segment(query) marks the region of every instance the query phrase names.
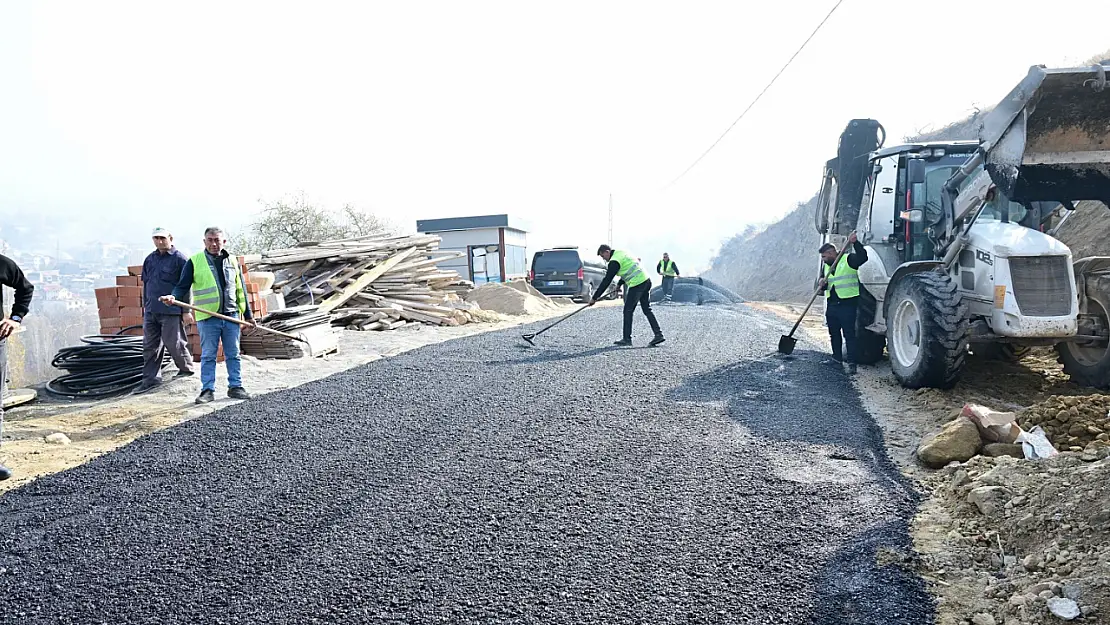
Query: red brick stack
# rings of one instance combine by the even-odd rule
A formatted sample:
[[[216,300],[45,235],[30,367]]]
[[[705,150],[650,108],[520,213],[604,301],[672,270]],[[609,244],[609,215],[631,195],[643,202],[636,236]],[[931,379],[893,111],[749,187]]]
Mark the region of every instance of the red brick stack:
[[[127,275],[115,277],[117,286],[95,289],[100,323],[100,333],[108,335],[118,334],[125,328],[138,325],[124,334],[141,337],[143,321],[141,266],[130,266]],[[245,280],[249,304],[256,320],[266,315],[266,304],[260,293],[258,284],[251,281],[243,257],[238,258]],[[201,360],[201,348],[199,330],[194,322],[188,322],[185,327],[189,349],[195,363]],[[223,362],[225,358],[222,343],[217,354],[217,362]]]
[[[142,336],[143,313],[142,302],[141,267],[128,267],[128,275],[116,277],[117,286],[95,289],[101,334],[119,334],[125,327],[140,326],[125,332],[130,336]]]

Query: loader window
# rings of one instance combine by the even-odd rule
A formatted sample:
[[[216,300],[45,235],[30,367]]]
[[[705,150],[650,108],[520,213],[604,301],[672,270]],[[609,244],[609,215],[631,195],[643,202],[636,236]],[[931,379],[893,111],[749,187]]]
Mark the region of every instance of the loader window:
[[[942,198],[942,188],[949,178],[954,174],[958,167],[943,166],[929,169],[926,174],[926,179],[924,183],[914,184],[912,190],[913,207],[924,209],[925,217],[924,224],[933,225],[938,223],[943,219]]]

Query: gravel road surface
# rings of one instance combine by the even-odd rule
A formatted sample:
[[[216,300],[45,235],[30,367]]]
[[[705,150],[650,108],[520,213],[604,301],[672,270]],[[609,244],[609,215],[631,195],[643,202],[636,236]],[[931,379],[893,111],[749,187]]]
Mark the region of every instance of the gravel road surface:
[[[659,348],[640,348],[650,337],[639,315],[634,348],[610,347],[621,331],[619,309],[589,310],[541,336],[531,348],[518,338],[527,328],[469,337],[417,350],[221,410],[143,439],[80,467],[37,480],[0,498],[0,624],[371,623],[704,623],[931,624],[933,608],[921,581],[910,573],[907,526],[917,498],[883,454],[880,435],[842,373],[802,343],[790,359],[771,353],[790,325],[752,309],[666,305],[656,308],[669,340]]]

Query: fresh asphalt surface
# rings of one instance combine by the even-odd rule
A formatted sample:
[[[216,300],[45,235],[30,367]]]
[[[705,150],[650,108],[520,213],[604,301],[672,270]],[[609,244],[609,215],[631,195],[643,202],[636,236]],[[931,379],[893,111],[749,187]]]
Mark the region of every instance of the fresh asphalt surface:
[[[635,348],[611,348],[621,326],[619,309],[591,310],[540,336],[530,348],[518,336],[541,325],[465,338],[434,345],[227,408],[143,439],[73,470],[37,480],[0,498],[0,624],[399,623],[708,623],[931,624],[934,610],[921,581],[910,572],[907,526],[916,498],[883,454],[880,435],[842,374],[802,341],[792,358],[772,353],[789,324],[746,307],[656,306],[668,342],[650,350],[645,320],[637,312]]]

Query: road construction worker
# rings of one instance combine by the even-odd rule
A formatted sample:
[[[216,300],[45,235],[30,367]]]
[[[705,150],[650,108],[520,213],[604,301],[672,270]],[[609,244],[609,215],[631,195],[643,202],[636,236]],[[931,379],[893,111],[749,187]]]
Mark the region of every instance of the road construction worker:
[[[858,268],[868,260],[866,250],[853,233],[848,236],[847,245],[853,245],[853,251],[837,259],[839,252],[833,244],[827,243],[819,249],[823,263],[823,275],[819,282],[819,287],[826,297],[826,320],[830,336],[833,358],[839,362],[846,362],[849,374],[855,374],[857,370],[856,351],[856,321],[860,288]]]
[[[195,403],[203,404],[214,401],[216,362],[219,347],[222,341],[228,376],[228,398],[249,400],[250,396],[242,386],[240,348],[240,324],[213,317],[211,312],[240,319],[257,325],[248,304],[244,279],[235,257],[224,248],[227,242],[225,233],[217,226],[206,229],[204,239],[205,249],[191,257],[182,270],[179,280],[172,294],[159,298],[164,303],[172,305],[174,301],[189,302],[191,290],[195,306],[200,309],[195,315],[201,339],[201,376],[202,390]]]
[[[19,267],[11,258],[0,255],[0,285],[14,288],[14,299],[10,315],[0,321],[0,445],[2,445],[4,415],[2,397],[6,391],[7,367],[7,340],[21,326],[24,316],[29,313],[34,287]],[[0,462],[0,481],[9,479],[13,472]],[[0,318],[3,311],[2,290],[0,290]]]
[[[650,306],[650,292],[652,284],[640,264],[625,252],[613,249],[607,245],[600,245],[597,254],[607,262],[607,272],[602,282],[588,303],[590,307],[600,299],[614,279],[619,276],[626,289],[624,302],[623,331],[622,339],[614,343],[619,346],[630,346],[632,342],[632,333],[633,317],[636,306],[640,306],[650,325],[655,337],[648,344],[654,346],[661,344],[665,340],[657,320]]]
[[[669,301],[672,297],[673,289],[675,278],[680,276],[679,268],[670,258],[668,253],[664,253],[661,260],[657,263],[657,273],[662,276],[662,287],[664,296],[664,300]]]
[[[136,392],[141,393],[155,389],[161,384],[162,352],[163,346],[178,367],[177,379],[194,375],[194,368],[187,341],[185,323],[192,320],[188,311],[179,307],[162,303],[159,299],[172,293],[188,260],[184,254],[174,246],[172,233],[163,228],[155,228],[151,234],[155,249],[144,260],[141,277],[143,285],[143,345],[144,361],[142,381]]]

